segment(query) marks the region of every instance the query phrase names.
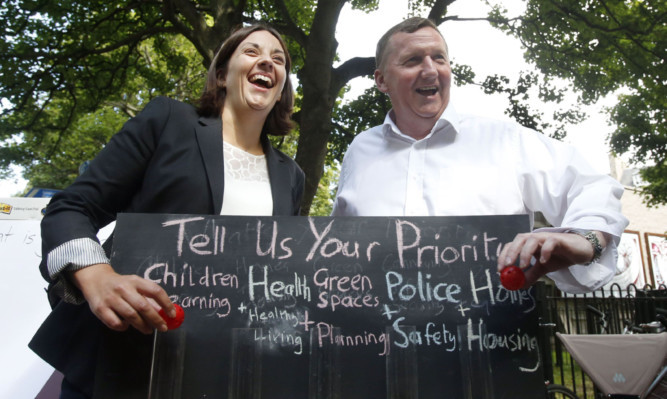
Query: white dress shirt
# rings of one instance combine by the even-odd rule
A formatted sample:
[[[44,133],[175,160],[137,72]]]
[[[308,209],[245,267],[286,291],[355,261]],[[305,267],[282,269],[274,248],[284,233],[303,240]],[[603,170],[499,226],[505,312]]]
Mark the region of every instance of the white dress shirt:
[[[605,232],[612,236],[599,262],[588,266],[578,265],[549,274],[561,290],[574,293],[597,289],[613,277],[616,266],[616,246],[628,221],[621,213],[620,199],[624,187],[610,177],[597,173],[573,147],[523,127],[516,123],[458,114],[450,103],[427,137],[418,141],[402,133],[388,114],[383,125],[374,127],[356,136],[344,156],[337,195],[332,212],[332,216],[428,216],[528,214],[533,225],[532,213],[539,210],[554,227],[541,231],[562,231],[573,228]]]

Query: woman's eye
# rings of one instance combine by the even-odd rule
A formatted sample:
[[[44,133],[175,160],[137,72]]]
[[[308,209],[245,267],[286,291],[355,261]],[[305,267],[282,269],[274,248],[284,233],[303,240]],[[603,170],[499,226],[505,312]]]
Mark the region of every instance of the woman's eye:
[[[284,58],[279,56],[277,56],[273,58],[275,60],[273,61],[277,63],[278,64],[284,64],[285,62]]]

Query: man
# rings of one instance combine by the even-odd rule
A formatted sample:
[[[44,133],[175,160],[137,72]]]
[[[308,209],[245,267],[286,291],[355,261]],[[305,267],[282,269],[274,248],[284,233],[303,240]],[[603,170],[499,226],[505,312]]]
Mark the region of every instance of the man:
[[[338,191],[332,215],[363,216],[483,215],[530,214],[539,210],[554,227],[519,235],[504,247],[498,259],[498,270],[517,261],[525,273],[527,287],[547,273],[563,291],[576,293],[598,289],[613,276],[616,265],[616,246],[627,223],[620,211],[621,185],[609,177],[595,173],[584,159],[571,147],[516,124],[457,114],[450,101],[451,71],[446,43],[437,26],[427,19],[411,18],[391,28],[380,40],[377,46],[375,80],[378,90],[389,95],[393,107],[386,117],[384,123],[359,134],[350,145],[343,162]]]

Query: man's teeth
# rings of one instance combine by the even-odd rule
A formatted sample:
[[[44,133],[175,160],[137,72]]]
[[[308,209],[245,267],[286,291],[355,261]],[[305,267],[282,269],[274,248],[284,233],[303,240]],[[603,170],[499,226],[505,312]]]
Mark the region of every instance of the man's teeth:
[[[263,75],[255,75],[250,78],[251,83],[255,83],[259,81],[265,83],[266,87],[270,88],[274,85],[273,84],[272,80],[268,77]]]
[[[425,87],[422,87],[417,89],[417,92],[421,94],[432,95],[436,93],[438,88],[436,87],[438,86],[429,86]]]

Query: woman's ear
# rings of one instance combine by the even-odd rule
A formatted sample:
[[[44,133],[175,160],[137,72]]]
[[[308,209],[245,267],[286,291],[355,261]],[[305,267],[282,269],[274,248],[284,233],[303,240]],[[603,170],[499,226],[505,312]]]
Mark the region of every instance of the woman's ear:
[[[226,73],[223,71],[219,69],[217,72],[217,87],[220,88],[226,88]]]

